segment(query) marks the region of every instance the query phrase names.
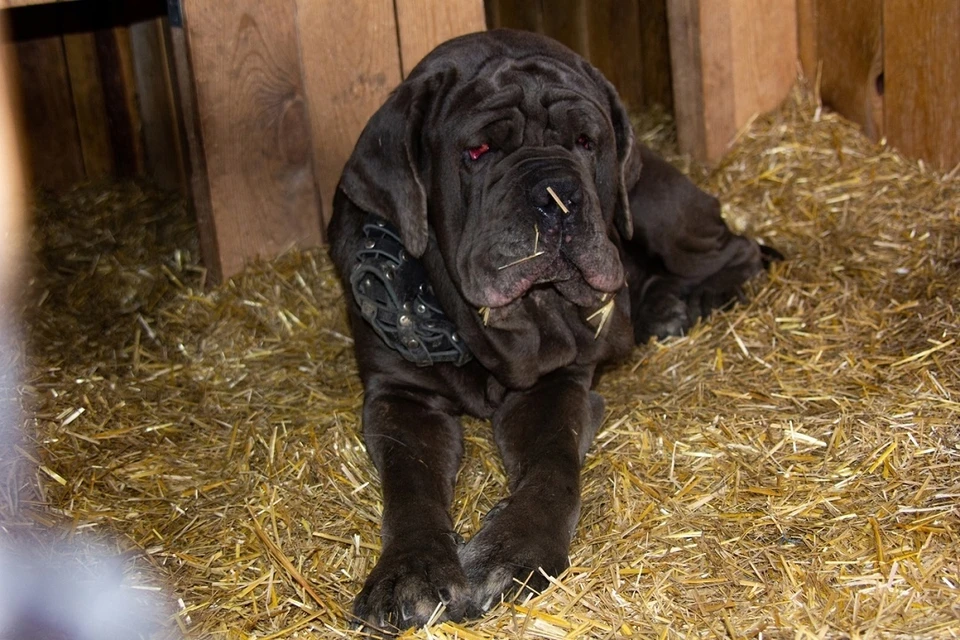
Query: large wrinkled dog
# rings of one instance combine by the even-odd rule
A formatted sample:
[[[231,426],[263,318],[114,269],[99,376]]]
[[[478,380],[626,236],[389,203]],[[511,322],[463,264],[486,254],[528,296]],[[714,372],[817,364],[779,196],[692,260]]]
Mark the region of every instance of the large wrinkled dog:
[[[382,554],[355,603],[355,615],[368,626],[381,627],[423,625],[441,602],[447,617],[455,619],[485,611],[520,583],[542,588],[543,575],[563,572],[580,510],[579,479],[581,463],[602,419],[603,401],[591,388],[599,367],[627,354],[636,340],[681,333],[712,309],[735,298],[740,284],[761,270],[765,255],[754,241],[732,234],[721,219],[719,204],[650,151],[636,144],[628,117],[613,87],[583,59],[553,40],[527,33],[502,30],[464,36],[441,45],[424,59],[370,120],[342,174],[329,231],[333,257],[345,286],[365,396],[363,423],[366,446],[381,476],[383,493]],[[455,531],[448,511],[463,447],[459,415],[465,413],[489,419],[510,480],[510,494],[486,515],[481,529],[465,544]]]

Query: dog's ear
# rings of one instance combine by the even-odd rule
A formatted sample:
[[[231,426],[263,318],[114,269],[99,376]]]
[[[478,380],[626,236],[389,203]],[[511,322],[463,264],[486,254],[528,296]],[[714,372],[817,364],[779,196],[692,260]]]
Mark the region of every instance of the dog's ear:
[[[342,174],[339,187],[351,201],[364,211],[381,216],[399,229],[404,246],[412,256],[419,258],[425,250],[428,240],[427,196],[420,169],[421,131],[436,94],[450,73],[441,72],[433,75],[422,74],[401,84],[367,123]]]
[[[619,165],[617,210],[614,218],[621,236],[628,241],[633,236],[633,224],[629,201],[629,193],[639,179],[642,163],[639,146],[636,142],[633,128],[626,110],[615,88],[597,69],[586,63],[590,73],[598,87],[605,95],[615,135],[617,158]]]

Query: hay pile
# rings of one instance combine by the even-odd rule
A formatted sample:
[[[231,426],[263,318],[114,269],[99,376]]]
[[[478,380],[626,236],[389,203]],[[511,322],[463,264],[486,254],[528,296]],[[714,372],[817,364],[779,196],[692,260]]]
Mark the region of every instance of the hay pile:
[[[447,623],[411,636],[439,638],[783,637],[901,635],[954,637],[960,633],[960,360],[957,289],[960,284],[960,179],[939,175],[871,143],[800,93],[777,113],[754,122],[715,173],[694,175],[724,200],[728,219],[790,256],[751,288],[751,301],[696,328],[689,337],[644,346],[600,383],[609,414],[584,468],[584,507],[568,573],[537,599],[494,608],[484,619],[461,625]],[[361,397],[338,285],[324,253],[294,253],[251,269],[220,288],[204,293],[190,223],[180,203],[135,185],[84,188],[38,207],[37,272],[28,293],[25,406],[32,412],[20,461],[4,460],[3,528],[26,538],[56,527],[77,539],[112,539],[148,584],[163,586],[174,604],[165,635],[238,638],[351,637],[345,614],[378,555],[379,484],[357,436]],[[467,454],[453,510],[465,538],[478,528],[482,514],[505,493],[505,480],[485,424],[467,420]],[[670,152],[669,124],[643,121],[647,142]],[[30,470],[17,494],[10,486],[11,465]]]

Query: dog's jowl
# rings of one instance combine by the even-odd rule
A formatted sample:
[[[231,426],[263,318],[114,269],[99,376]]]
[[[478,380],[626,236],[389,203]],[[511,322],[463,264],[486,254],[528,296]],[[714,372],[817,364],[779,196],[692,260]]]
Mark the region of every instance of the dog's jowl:
[[[636,141],[627,115],[613,87],[588,62],[552,40],[529,33],[500,30],[461,37],[439,46],[420,63],[367,124],[341,177],[329,231],[333,258],[344,286],[364,389],[363,430],[367,449],[381,477],[383,494],[382,553],[354,604],[356,617],[365,625],[386,630],[424,624],[440,606],[441,616],[453,619],[482,614],[521,584],[536,590],[565,569],[580,510],[580,467],[603,415],[603,401],[592,389],[599,366],[625,356],[636,341],[683,332],[712,309],[737,298],[742,283],[761,270],[766,255],[755,241],[731,233],[721,219],[719,203]],[[482,528],[465,543],[454,530],[449,510],[463,446],[459,417],[465,413],[489,420],[509,478],[509,494],[484,517]]]

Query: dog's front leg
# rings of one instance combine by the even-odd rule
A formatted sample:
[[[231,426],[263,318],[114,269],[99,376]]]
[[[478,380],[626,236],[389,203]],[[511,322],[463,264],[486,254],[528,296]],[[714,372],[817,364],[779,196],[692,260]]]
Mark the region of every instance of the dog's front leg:
[[[486,611],[520,584],[539,591],[548,584],[540,571],[555,577],[569,565],[568,552],[580,511],[580,469],[583,456],[599,425],[602,415],[602,399],[588,390],[593,372],[577,369],[559,371],[542,378],[532,389],[510,393],[493,420],[494,434],[509,476],[511,494],[488,513],[480,530],[459,553],[471,587],[474,606]]]
[[[461,427],[457,419],[445,412],[432,401],[405,390],[380,389],[372,392],[368,388],[363,417],[365,444],[380,474],[383,495],[382,554],[354,603],[354,614],[366,625],[385,630],[424,625],[441,601],[446,606],[445,617],[460,619],[470,604],[467,582],[457,555],[457,540],[448,511],[463,450]]]

